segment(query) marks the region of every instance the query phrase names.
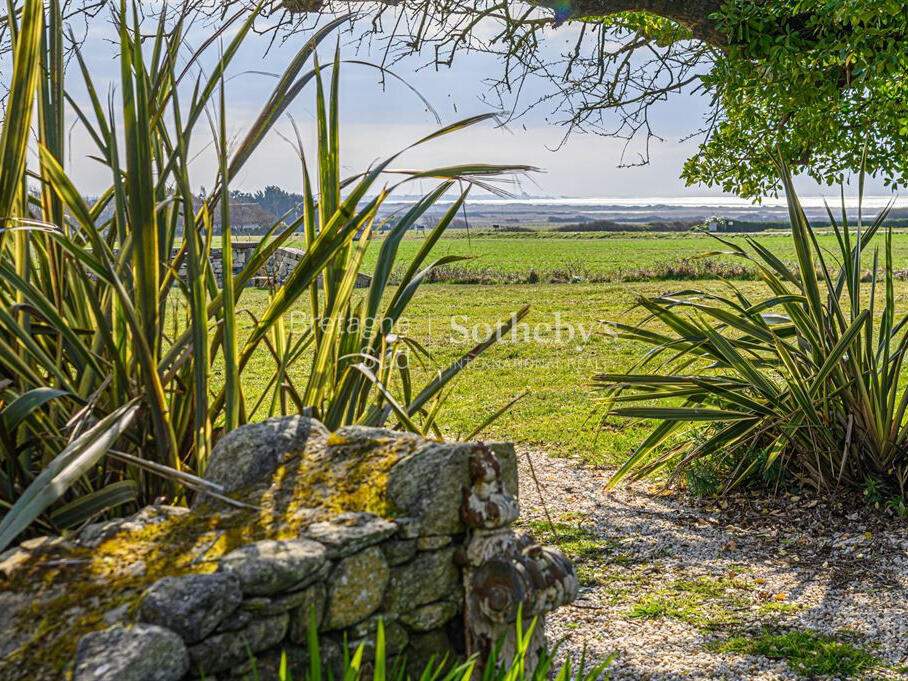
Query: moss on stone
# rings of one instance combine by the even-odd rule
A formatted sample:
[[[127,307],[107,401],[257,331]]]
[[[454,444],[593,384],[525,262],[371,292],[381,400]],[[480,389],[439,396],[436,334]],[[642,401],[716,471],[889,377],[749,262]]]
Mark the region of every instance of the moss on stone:
[[[288,454],[267,484],[254,485],[230,495],[257,509],[239,509],[220,502],[205,502],[189,513],[171,516],[136,529],[127,529],[106,539],[93,549],[78,547],[39,554],[3,588],[32,596],[31,604],[17,615],[17,625],[35,631],[24,645],[0,661],[0,677],[7,681],[57,679],[73,659],[80,636],[106,626],[104,614],[124,605],[131,620],[143,592],[161,577],[214,571],[221,556],[245,544],[265,539],[298,538],[308,525],[345,512],[371,512],[390,519],[397,514],[387,496],[388,473],[392,465],[425,444],[421,438],[349,438],[333,436],[327,441],[313,443],[300,452]]]

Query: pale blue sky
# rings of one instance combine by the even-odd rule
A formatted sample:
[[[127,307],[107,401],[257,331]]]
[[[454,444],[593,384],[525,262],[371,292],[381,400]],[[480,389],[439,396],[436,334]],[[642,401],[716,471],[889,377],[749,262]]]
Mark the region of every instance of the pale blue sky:
[[[488,124],[441,140],[408,154],[400,164],[409,167],[426,167],[473,161],[528,164],[544,169],[516,189],[534,195],[619,197],[722,195],[714,188],[688,187],[678,178],[684,159],[696,149],[696,141],[678,141],[698,126],[707,103],[703,96],[684,94],[672,97],[653,112],[654,127],[666,140],[653,142],[650,165],[637,168],[618,168],[623,141],[592,135],[573,135],[557,152],[549,151],[560,142],[564,130],[545,121],[546,110],[540,109],[504,130]],[[356,65],[344,65],[342,81],[342,163],[350,172],[360,170],[376,159],[389,154],[436,128],[435,119],[413,93],[392,80],[383,89],[377,71]],[[461,53],[452,68],[423,68],[427,58],[413,57],[394,65],[393,70],[418,89],[432,104],[445,123],[491,109],[481,98],[488,89],[485,78],[496,75],[501,65],[491,56]],[[266,51],[267,39],[256,35],[246,42],[234,64],[228,84],[229,134],[241,136],[251,123],[273,87],[275,79],[252,71],[280,73],[307,36],[300,33]],[[272,183],[297,192],[300,184],[297,157],[281,136],[270,134],[233,187],[252,191]],[[107,20],[95,20],[83,49],[98,87],[103,91],[118,78],[115,35]],[[78,126],[73,128],[69,165],[85,194],[105,189],[109,180],[107,172],[85,156],[94,151]],[[314,87],[304,90],[289,111],[311,141]],[[215,175],[212,155],[202,150],[192,169],[193,184],[212,184],[204,179]],[[572,27],[556,30],[545,49],[558,50],[571,41]],[[378,61],[381,53],[358,52],[345,46],[344,57]],[[208,30],[191,31],[189,41],[200,43]],[[329,40],[321,52],[323,60],[330,60],[334,42]],[[287,120],[279,122],[277,129],[290,136],[291,126]],[[207,125],[197,131],[197,140],[208,139]],[[810,183],[802,183],[803,193],[819,193]],[[530,98],[543,91],[535,84],[526,95]],[[882,187],[871,186],[869,190],[882,192]],[[351,41],[349,33],[341,39]]]

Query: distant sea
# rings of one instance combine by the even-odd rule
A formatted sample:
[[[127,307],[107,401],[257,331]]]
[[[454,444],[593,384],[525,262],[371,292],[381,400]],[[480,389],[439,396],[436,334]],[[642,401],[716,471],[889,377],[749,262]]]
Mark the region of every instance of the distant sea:
[[[617,222],[660,222],[687,221],[715,217],[756,222],[778,222],[788,220],[787,206],[784,199],[764,199],[759,205],[735,197],[653,197],[631,198],[593,197],[578,198],[521,196],[504,198],[487,195],[470,197],[467,210],[467,220],[476,225],[496,224],[561,224],[599,220],[609,220]],[[893,200],[893,196],[864,196],[861,210],[865,219],[870,219]],[[805,211],[810,219],[825,219],[827,215],[822,196],[808,196],[800,198]],[[908,197],[896,197],[890,215],[894,218],[908,218]],[[398,197],[387,202],[386,209],[395,210],[411,204],[415,197]],[[841,198],[831,193],[825,199],[836,218],[841,214]],[[846,205],[851,218],[857,215],[857,198],[846,195]],[[433,212],[438,213],[448,207],[453,199],[441,200]]]

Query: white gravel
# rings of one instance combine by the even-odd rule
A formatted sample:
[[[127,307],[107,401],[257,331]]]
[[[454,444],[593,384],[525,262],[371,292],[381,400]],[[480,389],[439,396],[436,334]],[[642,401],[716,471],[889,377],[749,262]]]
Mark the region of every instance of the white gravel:
[[[635,484],[608,491],[609,470],[582,467],[572,460],[550,458],[541,452],[524,450],[519,453],[522,519],[539,533],[547,524],[543,503],[556,526],[583,529],[589,539],[583,556],[570,543],[563,546],[575,561],[584,586],[578,602],[549,616],[546,625],[550,642],[561,640],[560,654],[578,660],[585,647],[588,659],[603,659],[613,652],[618,655],[610,667],[612,679],[692,680],[747,679],[801,679],[784,660],[717,651],[709,645],[768,628],[774,632],[797,630],[835,636],[867,651],[880,661],[865,678],[908,679],[908,522],[860,505],[850,508],[823,500],[788,494],[768,498],[743,493],[723,501],[698,502],[683,494],[668,494],[653,485]],[[679,599],[687,609],[683,616],[631,617],[634,606],[652,599]],[[707,598],[678,588],[679,580],[720,587]],[[541,488],[537,489],[530,462]]]

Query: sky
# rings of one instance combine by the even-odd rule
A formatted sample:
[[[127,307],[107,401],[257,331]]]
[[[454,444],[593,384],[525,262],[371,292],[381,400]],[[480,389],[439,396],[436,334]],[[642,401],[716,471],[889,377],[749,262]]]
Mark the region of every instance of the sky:
[[[699,126],[707,103],[702,95],[677,94],[652,111],[655,129],[665,140],[652,143],[651,162],[644,167],[619,168],[624,141],[590,134],[573,134],[561,145],[564,129],[545,120],[548,111],[539,108],[517,123],[501,127],[489,122],[409,152],[399,164],[412,169],[468,162],[532,165],[540,169],[507,189],[520,195],[578,197],[719,196],[723,193],[712,187],[686,187],[679,176],[684,160],[695,152],[697,140],[679,141]],[[341,82],[341,112],[342,164],[349,173],[360,171],[374,161],[399,150],[438,127],[436,119],[419,98],[406,87],[390,78],[383,83],[377,70],[354,64],[343,64]],[[465,117],[494,110],[482,97],[490,91],[487,79],[500,73],[501,66],[495,57],[478,54],[460,54],[451,68],[426,68],[427,56],[412,57],[394,65],[392,70],[420,92],[446,124]],[[233,64],[227,86],[228,134],[239,140],[255,118],[284,68],[309,35],[297,34],[269,48],[267,38],[253,35],[244,45]],[[263,143],[231,188],[252,191],[273,184],[293,192],[301,190],[298,155],[275,131]],[[98,90],[105,92],[117,81],[119,67],[114,29],[103,15],[91,23],[83,49]],[[84,194],[97,194],[109,186],[109,171],[87,157],[96,151],[79,125],[71,126],[68,168]],[[313,150],[314,86],[308,86],[288,110],[301,129],[308,149]],[[212,152],[200,141],[191,172],[193,185],[205,185],[204,177],[214,178],[216,167]],[[341,36],[344,58],[378,62],[381,57],[380,49],[354,48],[350,34]],[[544,48],[554,53],[572,41],[573,28],[563,27],[552,32]],[[189,32],[187,47],[200,44],[210,29],[199,28]],[[802,194],[836,193],[801,181]],[[286,118],[277,124],[276,130],[292,138],[292,126]],[[334,43],[329,39],[320,52],[324,62],[331,59]],[[883,187],[870,182],[869,193],[886,193]],[[195,139],[210,139],[205,123]],[[534,85],[527,97],[543,93],[541,86]],[[76,101],[88,102],[75,91]],[[415,187],[411,193],[421,193],[424,188]]]

